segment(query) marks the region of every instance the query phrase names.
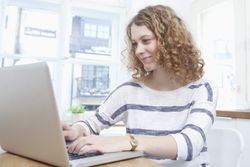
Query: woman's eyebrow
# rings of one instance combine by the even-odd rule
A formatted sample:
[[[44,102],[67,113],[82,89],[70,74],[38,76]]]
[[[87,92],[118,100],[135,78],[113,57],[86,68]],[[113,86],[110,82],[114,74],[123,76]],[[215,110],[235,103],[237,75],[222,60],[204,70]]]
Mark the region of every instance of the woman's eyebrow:
[[[141,36],[137,39],[139,40],[145,38],[154,38],[154,35],[144,35],[142,36]],[[136,42],[136,39],[133,39],[130,41],[135,42]]]

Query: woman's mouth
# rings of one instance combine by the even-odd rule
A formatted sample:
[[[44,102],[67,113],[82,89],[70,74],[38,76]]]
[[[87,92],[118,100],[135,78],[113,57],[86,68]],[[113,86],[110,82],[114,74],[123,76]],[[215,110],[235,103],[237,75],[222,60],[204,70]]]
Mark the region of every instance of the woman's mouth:
[[[145,57],[141,59],[141,61],[143,64],[148,63],[152,62],[151,61],[151,56],[147,57]]]

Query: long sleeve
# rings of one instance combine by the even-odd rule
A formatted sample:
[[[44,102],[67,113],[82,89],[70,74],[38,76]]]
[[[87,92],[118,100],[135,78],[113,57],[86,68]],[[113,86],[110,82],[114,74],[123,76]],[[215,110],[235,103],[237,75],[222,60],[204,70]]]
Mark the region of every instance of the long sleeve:
[[[190,161],[201,153],[207,151],[206,144],[206,136],[207,132],[211,127],[214,122],[215,117],[216,113],[217,94],[217,90],[215,86],[208,82],[202,84],[189,86],[190,89],[196,90],[193,96],[192,106],[188,115],[187,120],[180,133],[172,134],[175,139],[177,143],[178,151],[178,155],[177,159],[181,159],[183,160]]]
[[[83,121],[89,128],[90,129],[90,133],[99,134],[100,131],[105,128],[108,128],[116,123],[120,121],[126,122],[127,116],[126,105],[127,94],[131,91],[127,91],[141,86],[140,85],[134,82],[126,82],[119,86],[112,92],[110,94],[100,106],[97,110],[94,116],[91,117]]]

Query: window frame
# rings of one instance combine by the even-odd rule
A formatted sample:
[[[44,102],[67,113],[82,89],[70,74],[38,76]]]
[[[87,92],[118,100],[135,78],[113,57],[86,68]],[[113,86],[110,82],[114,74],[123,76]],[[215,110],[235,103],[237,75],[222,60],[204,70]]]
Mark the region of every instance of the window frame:
[[[71,91],[72,66],[75,64],[81,64],[102,65],[109,66],[110,77],[112,81],[110,84],[110,89],[113,89],[120,81],[120,77],[117,73],[117,71],[120,71],[119,67],[121,63],[120,58],[121,45],[125,41],[120,41],[121,38],[123,38],[124,33],[119,31],[124,27],[125,14],[126,10],[125,3],[122,1],[117,2],[117,1],[111,2],[108,0],[100,1],[87,1],[82,2],[73,0],[69,1],[51,0],[41,1],[15,0],[5,0],[0,2],[0,20],[3,20],[4,20],[4,11],[5,7],[10,5],[24,7],[26,8],[43,10],[57,12],[59,19],[58,23],[59,27],[57,34],[58,38],[58,44],[57,55],[55,58],[41,57],[35,57],[12,55],[7,55],[3,53],[2,46],[2,37],[3,27],[4,23],[1,21],[0,26],[0,63],[2,64],[4,58],[18,59],[21,58],[30,58],[35,59],[39,61],[45,61],[52,62],[56,63],[56,70],[52,73],[56,74],[54,78],[56,87],[54,91],[56,97],[58,108],[59,113],[63,113],[70,107],[71,99]],[[69,47],[71,30],[72,18],[72,14],[76,8],[81,10],[83,9],[87,14],[89,10],[96,11],[100,11],[104,13],[111,13],[116,15],[114,19],[118,22],[115,24],[112,23],[112,27],[113,34],[116,34],[114,41],[113,39],[111,44],[114,49],[110,56],[93,56],[90,58],[88,54],[85,54],[84,57],[71,57]],[[105,17],[110,18],[110,15],[106,15]],[[94,15],[88,14],[92,17]],[[101,19],[104,15],[101,15]]]

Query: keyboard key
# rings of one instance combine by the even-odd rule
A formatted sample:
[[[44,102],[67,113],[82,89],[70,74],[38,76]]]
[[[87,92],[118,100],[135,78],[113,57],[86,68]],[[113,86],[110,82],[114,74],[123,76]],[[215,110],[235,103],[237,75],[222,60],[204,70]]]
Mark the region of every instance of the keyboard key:
[[[68,153],[69,157],[69,160],[74,160],[82,158],[91,157],[99,155],[102,155],[102,153],[98,152],[90,152],[92,153],[88,153],[81,155],[76,154]]]

